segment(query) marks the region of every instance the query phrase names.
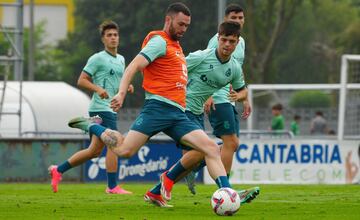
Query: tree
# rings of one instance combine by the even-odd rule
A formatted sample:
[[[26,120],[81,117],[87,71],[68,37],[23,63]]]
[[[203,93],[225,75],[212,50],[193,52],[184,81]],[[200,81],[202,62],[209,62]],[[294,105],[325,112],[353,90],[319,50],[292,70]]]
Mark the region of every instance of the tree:
[[[53,80],[63,80],[62,76],[57,74],[60,71],[58,70],[59,64],[56,58],[56,54],[61,51],[56,50],[54,46],[48,44],[42,43],[45,36],[45,26],[46,22],[44,21],[35,25],[34,33],[35,51],[35,59],[36,63],[35,76],[35,80],[41,81],[42,80],[50,81]],[[23,54],[24,58],[23,67],[23,79],[26,80],[28,76],[28,60],[29,52],[28,54],[29,42],[29,29],[25,28],[23,37],[24,43],[24,47]],[[0,49],[2,55],[7,52],[11,52],[11,45],[2,33],[0,36]],[[13,74],[9,75],[9,79],[13,79]]]

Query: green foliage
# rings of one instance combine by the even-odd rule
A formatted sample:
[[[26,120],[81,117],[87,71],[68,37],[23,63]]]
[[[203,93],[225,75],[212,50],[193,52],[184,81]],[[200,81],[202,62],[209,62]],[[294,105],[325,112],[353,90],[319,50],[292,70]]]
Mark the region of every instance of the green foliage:
[[[35,65],[34,76],[35,80],[39,81],[66,80],[61,73],[60,66],[57,58],[56,60],[57,54],[63,52],[58,50],[52,45],[44,43],[43,39],[46,37],[45,28],[46,22],[43,21],[36,24],[34,28],[34,38],[35,46],[34,44],[35,52]],[[24,32],[23,40],[24,44],[23,53],[24,58],[23,67],[23,79],[26,80],[28,79],[29,48],[29,29],[25,27]],[[5,38],[4,34],[0,34],[0,55],[10,54],[9,55],[14,53],[11,45],[9,41]],[[8,79],[13,79],[12,69]],[[13,39],[14,38],[12,34],[9,34],[10,38]]]
[[[315,91],[303,91],[295,92],[293,96],[291,98],[290,103],[289,103],[292,108],[323,108],[330,107],[331,103],[331,98],[326,94],[321,91],[313,90]]]

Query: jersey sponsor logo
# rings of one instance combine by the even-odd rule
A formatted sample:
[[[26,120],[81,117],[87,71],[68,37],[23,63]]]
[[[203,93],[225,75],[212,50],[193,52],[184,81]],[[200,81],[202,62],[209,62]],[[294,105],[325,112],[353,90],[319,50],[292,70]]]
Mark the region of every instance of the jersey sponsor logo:
[[[177,89],[186,90],[186,85],[185,84],[180,82],[176,82],[176,85],[175,85]]]
[[[220,84],[215,81],[207,78],[208,77],[204,74],[200,76],[200,80],[202,81],[211,87],[216,88],[222,87],[222,85],[218,85]]]

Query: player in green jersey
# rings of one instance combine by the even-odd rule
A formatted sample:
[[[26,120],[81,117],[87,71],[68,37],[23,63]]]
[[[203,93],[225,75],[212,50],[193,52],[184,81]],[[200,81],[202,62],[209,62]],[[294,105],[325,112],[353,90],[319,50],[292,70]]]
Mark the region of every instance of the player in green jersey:
[[[101,24],[99,29],[102,41],[104,45],[104,50],[93,55],[89,58],[86,65],[80,75],[78,81],[79,86],[93,93],[89,108],[89,116],[97,116],[101,117],[101,124],[105,127],[112,129],[117,130],[117,113],[110,108],[110,104],[111,98],[117,94],[121,78],[125,68],[125,61],[123,56],[117,53],[117,49],[119,44],[119,29],[117,24],[112,21],[106,21]],[[92,140],[90,146],[86,149],[77,152],[59,166],[52,165],[48,168],[52,179],[51,185],[54,192],[58,192],[58,185],[62,178],[62,174],[72,168],[100,155],[104,146],[98,137],[92,135]],[[107,150],[105,163],[107,172],[108,186],[104,192],[111,194],[130,194],[131,192],[125,190],[117,185],[117,179],[118,159],[117,155],[110,150]],[[128,91],[133,92],[134,88],[131,84]]]
[[[244,101],[247,97],[247,93],[241,67],[236,59],[231,55],[235,49],[239,41],[240,31],[240,26],[237,22],[225,22],[220,25],[218,38],[219,46],[215,48],[208,49],[191,53],[186,57],[188,72],[188,79],[186,99],[186,114],[188,118],[196,123],[200,128],[204,129],[204,110],[203,106],[206,101],[212,94],[228,84],[232,84],[234,91],[230,92],[228,98],[233,101]],[[160,183],[146,193],[145,198],[149,195],[162,195],[166,201],[171,199],[171,190],[174,183],[179,180],[202,161],[205,155],[201,152],[188,149],[188,151],[183,156],[181,160],[185,167],[189,167],[186,171],[181,173],[177,172],[174,167],[162,174]],[[252,191],[243,190],[244,193],[240,194],[242,203],[251,201],[258,194],[259,188]]]
[[[229,175],[231,170],[234,152],[235,152],[239,144],[239,125],[238,114],[235,108],[235,102],[231,102],[228,97],[231,90],[231,85],[228,84],[212,95],[204,105],[205,111],[208,114],[210,123],[213,129],[213,134],[222,140],[222,144],[221,155],[223,163],[229,177]],[[245,21],[244,11],[239,5],[231,4],[226,7],[224,21],[229,21],[238,22],[242,29]],[[238,61],[241,69],[244,62],[245,52],[245,40],[239,35],[239,42],[231,56]],[[196,193],[195,188],[195,180],[197,173],[205,164],[203,163],[185,177],[186,182],[190,191],[194,194]],[[251,114],[251,108],[247,99],[243,101],[242,100],[243,108],[242,118],[246,119]],[[218,34],[215,34],[209,41],[207,48],[216,48],[218,45]]]

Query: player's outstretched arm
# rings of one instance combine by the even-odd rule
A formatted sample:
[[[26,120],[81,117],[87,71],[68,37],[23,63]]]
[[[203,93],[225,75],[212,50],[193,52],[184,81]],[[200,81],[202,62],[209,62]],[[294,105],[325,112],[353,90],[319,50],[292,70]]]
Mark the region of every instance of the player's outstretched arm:
[[[111,102],[111,108],[115,111],[117,112],[122,106],[128,89],[131,82],[133,78],[136,73],[142,71],[149,63],[147,59],[143,56],[141,55],[137,55],[128,66],[125,70],[121,82],[119,86],[119,90],[118,94],[114,96]]]

